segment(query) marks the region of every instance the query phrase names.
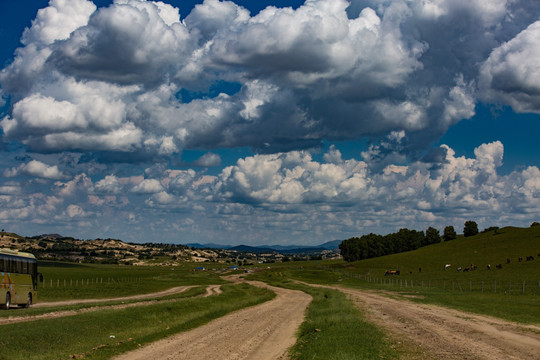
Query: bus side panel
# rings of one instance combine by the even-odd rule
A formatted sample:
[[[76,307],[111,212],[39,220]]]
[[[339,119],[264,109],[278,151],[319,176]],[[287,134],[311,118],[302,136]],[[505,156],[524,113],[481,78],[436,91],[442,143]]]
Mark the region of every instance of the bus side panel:
[[[11,296],[11,304],[15,305],[20,304],[26,304],[28,301],[28,294],[31,293],[32,298],[32,302],[36,302],[36,295],[33,289],[32,279],[30,275],[26,274],[13,274],[4,272],[0,273],[1,277],[0,290],[0,305],[5,304],[6,294],[9,292]]]
[[[32,280],[31,275],[27,274],[10,274],[13,286],[13,291],[11,297],[13,304],[26,304],[28,301],[28,294],[31,293],[33,301],[35,301],[35,293],[34,295]]]
[[[1,307],[5,303],[6,295],[9,290],[11,281],[9,279],[9,274],[7,273],[1,272],[0,275],[0,305]]]

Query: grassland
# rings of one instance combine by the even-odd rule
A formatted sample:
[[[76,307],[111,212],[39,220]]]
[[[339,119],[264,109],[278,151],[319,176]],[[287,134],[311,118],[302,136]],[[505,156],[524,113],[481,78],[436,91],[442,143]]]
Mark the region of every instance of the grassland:
[[[367,321],[363,313],[341,292],[336,290],[317,288],[295,283],[288,278],[287,273],[280,271],[270,271],[257,274],[250,277],[278,286],[304,291],[312,296],[313,300],[308,309],[305,320],[299,330],[297,343],[291,350],[291,358],[300,360],[309,359],[347,360],[351,359],[400,359],[404,351],[398,343],[390,338],[373,324]]]
[[[272,270],[290,278],[318,284],[338,285],[356,288],[379,289],[392,292],[397,296],[405,296],[416,301],[441,305],[472,312],[499,317],[507,320],[535,324],[540,323],[540,246],[540,225],[529,228],[517,228],[509,227],[471,237],[459,237],[455,240],[425,247],[414,251],[348,263],[342,261],[326,262],[308,262],[276,265]],[[387,269],[400,269],[400,276],[384,276]],[[474,263],[478,270],[457,272],[458,267],[469,267]],[[443,268],[446,264],[453,265],[448,271]],[[526,261],[527,256],[533,256],[536,260]],[[495,268],[499,264],[503,265],[501,269]],[[486,269],[489,263],[492,270]]]
[[[410,252],[349,263],[342,261],[304,261],[270,264],[271,268],[256,272],[256,278],[275,285],[303,290],[314,297],[299,333],[299,339],[292,353],[294,359],[383,359],[406,358],[406,350],[368,321],[362,312],[339,291],[299,285],[290,280],[299,280],[316,284],[338,285],[355,288],[383,290],[391,296],[408,298],[414,301],[436,304],[523,323],[540,324],[540,226],[523,229],[509,227],[467,238],[459,237],[455,240],[429,246]],[[169,297],[174,302],[163,302],[120,310],[104,309],[74,316],[7,325],[2,325],[3,338],[0,342],[8,359],[67,358],[72,355],[81,355],[93,359],[103,359],[177,332],[199,325],[233,310],[269,299],[272,295],[266,291],[243,285],[225,285],[223,294],[202,299],[193,297],[203,292],[202,287],[196,287],[189,292]],[[56,263],[41,263],[40,270],[46,279],[39,289],[39,301],[92,298],[111,298],[159,291],[183,285],[225,284],[216,271],[195,271],[196,264],[185,263],[178,267],[100,265]],[[0,313],[0,317],[36,315],[52,310],[33,308]],[[383,275],[387,269],[400,269],[401,275],[392,277]],[[464,272],[455,269],[469,267],[475,263],[477,270]],[[77,305],[53,310],[79,309],[89,305]],[[444,270],[444,264],[453,264],[449,270]],[[527,256],[534,256],[534,260],[526,261]]]
[[[195,270],[198,264],[186,263],[181,266],[134,266],[87,264],[79,264],[56,262],[44,262],[39,264],[39,271],[43,273],[44,281],[39,287],[38,298],[40,302],[75,299],[100,298],[110,298],[155,292],[178,286],[189,285],[198,285],[221,284],[225,283],[215,271],[204,272]]]
[[[275,295],[267,290],[250,286],[246,284],[224,285],[222,294],[204,298],[184,297],[172,302],[151,303],[141,306],[118,309],[104,309],[71,316],[44,319],[25,323],[2,325],[3,334],[0,343],[2,350],[1,359],[64,359],[73,358],[98,359],[108,359],[113,356],[136,348],[141,345],[199,326],[215,318],[220,317],[232,311],[271,299]]]

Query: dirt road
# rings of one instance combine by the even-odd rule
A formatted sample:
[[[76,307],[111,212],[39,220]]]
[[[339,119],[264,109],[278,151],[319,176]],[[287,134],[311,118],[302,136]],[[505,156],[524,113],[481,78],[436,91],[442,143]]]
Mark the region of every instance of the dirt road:
[[[520,359],[535,360],[540,359],[540,327],[513,323],[494,318],[472,314],[432,305],[419,304],[403,299],[392,299],[375,292],[338,288],[353,299],[360,308],[367,311],[369,319],[398,338],[407,341],[418,350],[414,359],[463,360],[498,360]]]
[[[52,302],[46,302],[34,304],[31,306],[36,308],[43,307],[50,307],[72,305],[92,303],[108,302],[115,301],[124,301],[135,300],[148,299],[171,295],[180,293],[185,291],[196,286],[179,286],[162,291],[153,293],[136,295],[115,298],[93,299],[82,299],[62,301]]]
[[[176,360],[180,359],[199,360],[217,359],[224,360],[250,359],[257,360],[267,360],[286,359],[287,351],[296,341],[295,333],[303,320],[305,311],[312,297],[302,292],[273,287],[263,283],[249,281],[252,285],[270,288],[278,295],[272,300],[256,306],[234,312],[193,330],[175,335],[115,358],[116,360],[161,359]]]
[[[391,298],[379,291],[365,291],[331,286],[349,295],[359,308],[366,312],[369,320],[386,330],[392,337],[413,351],[403,358],[410,360],[494,360],[521,359],[540,360],[540,326],[522,325],[493,318],[426,304],[418,304],[403,298]],[[277,294],[276,298],[262,304],[232,313],[191,331],[181,333],[120,356],[116,360],[157,359],[245,359],[267,360],[286,359],[287,350],[296,342],[295,333],[303,320],[305,311],[311,300],[310,296],[302,292],[272,287],[260,282],[248,282],[254,285],[269,288]],[[72,316],[77,312],[66,311],[23,318],[3,319],[4,323],[34,320],[59,316]],[[122,300],[149,298],[185,291],[188,287],[180,287],[159,293],[115,299]],[[218,285],[210,285],[203,296],[217,295],[222,291]],[[110,305],[113,306],[141,306],[145,303]],[[41,306],[51,306],[54,304],[41,304]],[[94,311],[90,308],[79,311]],[[239,281],[238,277],[228,280]],[[87,300],[93,303],[100,300]]]

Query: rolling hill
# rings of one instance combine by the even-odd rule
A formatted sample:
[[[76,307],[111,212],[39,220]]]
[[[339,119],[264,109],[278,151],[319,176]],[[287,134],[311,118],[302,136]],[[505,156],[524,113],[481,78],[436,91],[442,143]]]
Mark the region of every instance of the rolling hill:
[[[400,279],[412,278],[417,279],[453,279],[457,277],[463,279],[477,280],[494,278],[501,279],[507,278],[514,281],[540,281],[540,226],[534,226],[527,228],[507,227],[482,233],[475,236],[467,237],[459,236],[454,240],[427,246],[412,251],[359,261],[345,264],[344,267],[361,274],[368,274],[372,276],[384,276],[385,271],[389,269],[401,270]],[[464,272],[465,267],[471,269],[472,265],[476,266],[478,270]],[[449,269],[445,270],[446,263],[452,265]],[[456,271],[459,267],[463,268],[461,272]],[[501,269],[496,268],[500,263]]]

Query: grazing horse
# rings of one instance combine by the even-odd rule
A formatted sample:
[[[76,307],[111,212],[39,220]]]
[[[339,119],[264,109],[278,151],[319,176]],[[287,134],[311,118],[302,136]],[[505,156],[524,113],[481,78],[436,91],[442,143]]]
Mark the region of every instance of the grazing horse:
[[[491,269],[491,265],[489,263],[487,266],[487,270],[490,270]]]
[[[400,273],[400,271],[398,270],[386,270],[385,275],[385,276],[392,275],[399,275]]]
[[[530,261],[535,259],[534,258],[533,256],[527,256],[526,261]]]
[[[448,270],[451,266],[451,264],[447,264],[444,266],[444,270]]]
[[[501,264],[497,264],[499,265],[496,265],[497,270],[498,269],[502,269],[502,265]]]

